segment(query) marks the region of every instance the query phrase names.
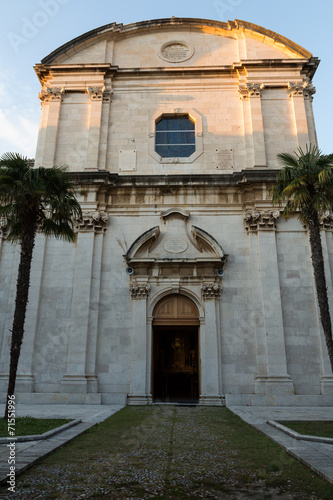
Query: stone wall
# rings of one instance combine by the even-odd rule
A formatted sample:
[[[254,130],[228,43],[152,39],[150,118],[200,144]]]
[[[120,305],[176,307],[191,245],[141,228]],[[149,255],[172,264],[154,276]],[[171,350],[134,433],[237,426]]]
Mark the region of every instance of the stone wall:
[[[316,141],[312,104],[312,78],[319,62],[308,51],[277,34],[243,21],[221,22],[172,18],[124,26],[112,24],[84,35],[53,52],[35,68],[41,83],[42,114],[35,165],[67,164],[75,180],[84,217],[75,223],[78,239],[73,245],[37,236],[33,262],[30,295],[17,387],[21,401],[57,402],[116,403],[144,404],[152,402],[152,354],[155,306],[169,294],[180,294],[192,301],[199,312],[200,404],[245,404],[327,404],[332,390],[332,377],[318,317],[307,232],[295,218],[284,222],[278,208],[271,206],[269,188],[279,167],[276,155]],[[19,249],[6,242],[6,227],[1,225],[0,306],[3,319],[0,329],[0,387],[5,391],[9,356],[9,332],[11,327]],[[187,114],[195,124],[196,151],[188,158],[161,158],[155,151],[155,123],[163,115]],[[331,217],[326,217],[321,227],[330,301],[332,297],[333,245]]]

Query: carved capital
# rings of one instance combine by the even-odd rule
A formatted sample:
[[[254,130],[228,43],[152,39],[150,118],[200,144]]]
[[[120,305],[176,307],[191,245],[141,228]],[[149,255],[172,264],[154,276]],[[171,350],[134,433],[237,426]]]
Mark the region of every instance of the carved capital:
[[[42,103],[43,105],[46,101],[47,102],[61,101],[63,96],[65,92],[65,88],[56,88],[49,87],[42,89],[38,96]]]
[[[252,232],[256,232],[259,230],[276,230],[276,222],[280,215],[280,211],[274,211],[266,210],[268,211],[259,212],[254,209],[251,211],[246,211],[244,214],[245,227],[247,231]]]
[[[312,83],[307,83],[307,86],[304,88],[303,93],[304,97],[311,100],[311,101],[313,100],[313,96],[316,92],[316,88],[314,87]]]
[[[316,91],[316,89],[311,82],[304,81],[300,82],[289,82],[288,84],[288,88],[290,91],[289,96],[297,97],[298,96],[303,96],[312,100],[312,96]]]
[[[249,93],[247,88],[242,86],[239,86],[238,91],[240,95],[240,98],[243,99],[247,99],[249,97]]]
[[[149,295],[150,289],[150,285],[148,284],[144,284],[146,285],[132,285],[129,287],[132,299],[147,299]]]
[[[103,95],[103,102],[110,102],[111,100],[111,99],[113,92],[112,90],[104,90]]]
[[[242,99],[246,99],[250,97],[259,97],[261,96],[261,92],[264,88],[266,86],[262,83],[248,83],[244,86],[239,86],[239,90],[238,90]]]
[[[248,90],[250,98],[251,97],[259,97],[261,96],[261,92],[264,88],[264,84],[262,83],[247,83],[246,86]]]
[[[94,101],[95,100],[102,100],[103,96],[103,93],[105,89],[104,85],[103,87],[87,87],[86,93],[87,92],[90,98],[90,100]]]
[[[104,85],[103,87],[87,87],[86,91],[89,96],[91,101],[99,101],[108,102],[111,100],[112,90],[106,90]]]
[[[202,294],[204,299],[219,299],[221,296],[222,289],[222,285],[215,283],[211,283],[209,284],[203,284],[201,288],[202,290]]]
[[[333,230],[333,215],[332,211],[327,211],[320,215],[319,220],[321,229],[323,229],[326,231]]]
[[[76,231],[93,231],[97,233],[105,232],[107,228],[108,214],[105,212],[94,211],[90,212],[84,212],[79,220],[76,221]]]

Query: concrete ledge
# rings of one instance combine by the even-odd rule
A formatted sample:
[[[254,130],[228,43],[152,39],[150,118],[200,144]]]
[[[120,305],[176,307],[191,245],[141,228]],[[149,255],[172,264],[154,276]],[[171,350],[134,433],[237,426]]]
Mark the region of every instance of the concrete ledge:
[[[82,422],[82,420],[78,419],[72,421],[65,424],[42,434],[34,435],[21,436],[7,437],[0,437],[0,444],[6,444],[10,441],[21,442],[35,441],[47,439],[53,436],[78,424]]]
[[[319,436],[315,436],[307,435],[300,434],[279,423],[275,421],[270,420],[266,422],[272,426],[281,431],[294,438],[298,440],[302,440],[316,442],[324,443],[329,444],[333,444],[333,439],[331,438],[327,438]]]
[[[16,403],[29,404],[52,404],[85,405],[102,405],[102,395],[99,393],[77,394],[67,393],[16,393]],[[0,401],[0,403],[5,403],[5,396],[4,394]]]
[[[227,407],[234,406],[262,406],[295,407],[331,407],[333,404],[333,396],[325,395],[283,395],[251,394],[226,394],[225,397]]]

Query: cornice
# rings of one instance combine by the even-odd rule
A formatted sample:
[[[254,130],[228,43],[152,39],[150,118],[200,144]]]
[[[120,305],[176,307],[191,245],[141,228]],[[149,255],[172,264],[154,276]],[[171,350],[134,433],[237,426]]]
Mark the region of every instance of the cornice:
[[[193,185],[198,186],[236,186],[241,184],[264,183],[274,182],[277,174],[278,170],[267,169],[265,170],[254,169],[252,170],[245,170],[228,174],[194,174],[172,175],[121,175],[107,171],[81,172],[72,172],[70,174],[74,182],[78,184],[104,184],[123,187],[128,186],[189,186]]]
[[[166,67],[121,68],[108,63],[96,64],[38,64],[33,67],[42,85],[46,85],[51,86],[51,80],[55,77],[62,77],[67,78],[76,74],[89,76],[91,75],[95,76],[99,74],[105,77],[111,77],[115,82],[119,82],[132,80],[149,79],[156,84],[156,75],[159,82],[172,79],[183,80],[188,86],[188,77],[200,77],[200,79],[210,79],[216,77],[221,82],[221,77],[226,76],[225,84],[230,85],[233,80],[238,81],[245,74],[245,79],[249,81],[249,85],[255,85],[259,82],[251,81],[257,78],[260,70],[261,80],[265,81],[265,88],[269,88],[286,87],[286,77],[289,81],[293,75],[289,74],[285,77],[272,80],[270,73],[273,67],[285,71],[291,70],[293,73],[296,70],[311,80],[317,68],[320,61],[316,58],[312,58],[312,63],[305,59],[285,59],[275,60],[271,59],[259,60],[245,60],[228,65],[210,66],[188,66]]]
[[[118,69],[118,66],[113,66],[109,63],[98,63],[84,64],[80,63],[76,64],[45,64],[41,63],[34,66],[34,69],[42,85],[49,81],[56,75],[79,73],[81,74],[90,73],[96,74],[97,73],[112,75],[116,73]]]
[[[277,33],[258,25],[241,20],[236,19],[233,21],[224,22],[213,20],[194,18],[180,18],[172,17],[172,18],[149,20],[126,25],[114,23],[107,24],[85,33],[77,37],[58,48],[47,56],[42,61],[43,64],[49,64],[59,56],[80,44],[86,43],[96,37],[103,39],[124,35],[134,35],[138,34],[142,31],[155,31],[164,28],[183,29],[187,27],[192,30],[196,29],[201,31],[205,28],[212,28],[213,33],[220,31],[228,36],[236,32],[247,33],[250,37],[253,32],[256,39],[262,37],[262,42],[265,43],[269,40],[271,44],[286,47],[289,51],[294,52],[296,57],[311,58],[312,54],[304,48],[285,37]]]

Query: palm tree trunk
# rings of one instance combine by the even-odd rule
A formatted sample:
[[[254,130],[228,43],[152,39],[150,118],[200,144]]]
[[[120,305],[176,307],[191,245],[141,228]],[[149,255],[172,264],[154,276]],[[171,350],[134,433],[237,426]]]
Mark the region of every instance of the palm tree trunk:
[[[332,374],[333,372],[333,345],[331,320],[328,301],[327,290],[322,249],[320,230],[318,215],[316,212],[312,212],[307,221],[308,222],[312,264],[313,265],[316,289],[321,321],[325,338],[327,348],[331,366]]]
[[[11,342],[10,360],[9,379],[5,412],[4,419],[8,421],[8,409],[9,397],[14,395],[16,376],[20,352],[24,331],[24,326],[28,301],[32,257],[35,240],[36,230],[36,225],[30,223],[30,227],[26,227],[21,239],[21,251],[16,290],[16,295],[14,317],[13,322]]]

